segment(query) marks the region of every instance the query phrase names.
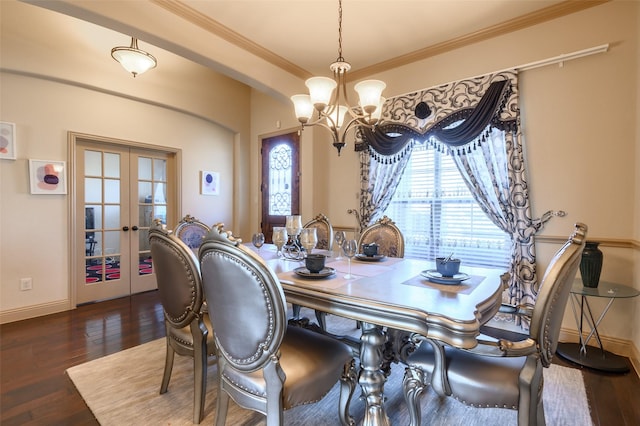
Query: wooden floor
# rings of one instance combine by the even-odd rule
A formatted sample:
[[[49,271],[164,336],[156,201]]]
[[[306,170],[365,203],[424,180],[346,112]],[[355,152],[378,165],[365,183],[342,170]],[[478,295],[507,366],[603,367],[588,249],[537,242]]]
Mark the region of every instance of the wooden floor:
[[[129,297],[83,306],[73,311],[7,324],[0,326],[0,422],[1,426],[22,425],[98,425],[96,420],[65,373],[67,368],[144,343],[164,336],[163,314],[156,291]],[[626,374],[605,374],[583,369],[585,384],[595,426],[636,426],[640,424],[640,381],[634,372]],[[555,357],[555,363],[568,366],[561,358]]]

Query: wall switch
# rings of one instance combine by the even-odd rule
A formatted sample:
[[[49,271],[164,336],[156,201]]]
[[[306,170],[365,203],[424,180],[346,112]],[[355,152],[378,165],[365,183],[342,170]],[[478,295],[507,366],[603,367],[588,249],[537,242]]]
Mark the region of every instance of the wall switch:
[[[20,281],[20,290],[23,291],[31,290],[32,288],[32,278],[21,278]]]

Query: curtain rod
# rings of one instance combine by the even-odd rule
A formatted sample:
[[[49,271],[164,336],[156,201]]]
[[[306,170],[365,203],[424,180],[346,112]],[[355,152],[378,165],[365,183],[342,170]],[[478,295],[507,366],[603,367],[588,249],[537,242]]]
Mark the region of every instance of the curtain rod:
[[[515,69],[519,71],[525,71],[549,65],[558,64],[562,67],[565,61],[576,59],[594,54],[603,53],[608,51],[609,44],[602,44],[604,45],[597,46],[566,54],[561,54],[557,56],[510,68],[508,69]]]
[[[409,95],[436,87],[443,86],[458,81],[466,80],[511,70],[524,71],[559,63],[561,68],[566,60],[567,61],[608,51],[609,43],[565,54],[561,54],[557,56],[529,63],[511,67],[474,76],[460,79],[436,85],[406,93],[389,97],[389,99],[394,99],[400,97]]]

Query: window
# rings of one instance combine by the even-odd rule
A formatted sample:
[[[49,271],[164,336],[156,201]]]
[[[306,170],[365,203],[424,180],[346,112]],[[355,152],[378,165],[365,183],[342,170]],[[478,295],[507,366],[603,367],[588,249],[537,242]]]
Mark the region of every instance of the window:
[[[426,143],[414,145],[411,157],[392,200],[384,213],[394,220],[403,233],[405,240],[405,257],[428,259],[433,259],[437,256],[446,256],[452,253],[467,265],[508,267],[510,260],[511,242],[509,236],[492,223],[474,199],[449,155],[442,155]]]

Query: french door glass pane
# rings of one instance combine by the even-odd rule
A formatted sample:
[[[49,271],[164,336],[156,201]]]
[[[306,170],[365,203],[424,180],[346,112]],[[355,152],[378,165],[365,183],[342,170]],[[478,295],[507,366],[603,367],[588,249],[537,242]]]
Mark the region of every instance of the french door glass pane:
[[[166,225],[167,213],[167,201],[166,196],[167,184],[166,180],[167,172],[167,159],[146,157],[140,156],[138,160],[138,209],[139,219],[138,240],[138,275],[147,275],[152,273],[152,265],[148,240],[149,228],[155,218],[159,219]]]

